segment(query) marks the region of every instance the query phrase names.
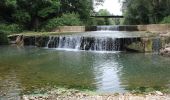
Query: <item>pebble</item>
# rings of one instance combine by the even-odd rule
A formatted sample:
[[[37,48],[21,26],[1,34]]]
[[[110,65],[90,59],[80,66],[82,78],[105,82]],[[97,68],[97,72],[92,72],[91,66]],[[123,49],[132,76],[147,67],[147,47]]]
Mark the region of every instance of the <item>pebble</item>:
[[[68,90],[68,92],[66,89],[65,93],[56,95],[56,92],[49,92],[52,93],[44,96],[42,95],[25,95],[23,96],[23,100],[170,100],[170,95],[165,95],[161,92],[159,91],[155,91],[155,94],[141,95],[135,95],[130,93],[120,94],[115,96],[114,94],[107,94],[95,95],[91,95],[86,93],[80,92],[82,91],[77,92],[76,90],[76,93],[73,89],[73,91]],[[73,94],[70,94],[71,93]],[[70,95],[67,95],[68,94]]]
[[[158,95],[162,96],[163,94],[163,93],[159,91],[155,91],[157,95]]]

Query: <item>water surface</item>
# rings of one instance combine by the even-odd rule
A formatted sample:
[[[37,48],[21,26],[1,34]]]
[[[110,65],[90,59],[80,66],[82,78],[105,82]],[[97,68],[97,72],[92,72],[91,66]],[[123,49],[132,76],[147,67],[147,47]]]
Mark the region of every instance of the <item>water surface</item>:
[[[11,98],[18,98],[20,94],[27,93],[34,91],[38,89],[54,87],[60,86],[64,86],[70,88],[80,88],[91,89],[95,91],[104,93],[113,92],[126,92],[137,87],[162,87],[170,89],[170,58],[162,57],[158,55],[150,54],[135,53],[115,52],[107,52],[75,51],[57,50],[41,48],[31,47],[26,47],[20,48],[8,46],[1,46],[0,49],[0,99]]]
[[[102,38],[102,37],[106,38],[110,37],[108,38],[126,38],[141,37],[146,37],[152,35],[156,35],[156,34],[144,32],[145,31],[131,31],[133,32],[129,31],[130,32],[126,31],[114,31],[105,30],[101,31],[93,31],[85,32],[75,33],[77,34],[73,33],[72,34],[70,33],[63,34],[59,34],[60,36],[65,35],[65,36],[78,37],[89,37]]]

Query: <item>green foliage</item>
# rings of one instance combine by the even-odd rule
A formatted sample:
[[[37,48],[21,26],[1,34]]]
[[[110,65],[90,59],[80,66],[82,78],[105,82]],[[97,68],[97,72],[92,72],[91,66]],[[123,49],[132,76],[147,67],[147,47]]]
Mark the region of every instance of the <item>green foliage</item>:
[[[16,6],[16,0],[6,0],[5,5],[8,6]]]
[[[22,30],[21,26],[20,26],[16,24],[8,24],[10,25],[6,24],[0,24],[0,31],[4,33],[9,34],[20,32],[22,31]]]
[[[111,24],[111,20],[103,18],[97,18],[96,21],[97,25],[110,25]],[[107,16],[111,15],[110,12],[105,9],[103,9],[99,10],[96,14],[96,16]]]
[[[41,2],[43,5],[41,5],[38,6],[42,8],[38,8],[37,13],[38,16],[44,18],[48,17],[50,14],[54,14],[58,12],[55,10],[59,10],[60,4],[59,0],[47,0],[49,1],[45,0],[41,0],[43,1]],[[44,3],[45,5],[44,7]]]
[[[13,16],[15,20],[15,22],[16,22],[22,25],[25,24],[29,23],[31,21],[31,17],[29,13],[22,10],[18,10],[18,12],[17,10],[15,14],[13,14]]]
[[[149,23],[149,19],[147,13],[148,15],[149,10],[148,12],[146,0],[128,0],[127,8],[125,14],[124,13],[125,18],[125,22],[123,23],[128,24],[145,24]]]
[[[25,26],[31,28],[29,29],[33,29],[38,30],[38,29],[41,24],[41,22],[42,22],[50,17],[50,16],[55,15],[57,14],[60,6],[60,4],[59,0],[17,0],[17,9],[14,15],[15,21],[16,21],[23,24]]]
[[[168,23],[169,25],[170,21],[170,16],[165,17],[160,23],[163,24],[167,24]]]
[[[16,0],[0,0],[0,15],[3,21],[4,20],[10,22],[12,22],[13,18],[12,20],[12,17],[11,17],[14,12],[16,8]]]
[[[3,45],[8,43],[7,34],[3,33],[5,32],[0,31],[0,45]]]
[[[62,15],[73,12],[79,15],[79,17],[78,19],[85,24],[87,24],[91,23],[90,16],[94,11],[93,10],[93,0],[5,0],[0,0],[0,22],[7,23],[12,24],[10,23],[15,23],[20,25],[27,29],[28,30],[39,30],[44,23],[55,18],[59,18],[56,20],[60,20],[60,23],[59,21],[58,25],[74,25],[74,22],[70,22],[70,20],[63,20],[64,22],[61,21],[62,20],[61,17],[64,17],[63,19],[67,19],[69,18],[64,18],[67,17]],[[97,3],[102,4],[100,3],[104,1],[102,0],[94,0]],[[76,25],[80,22],[75,22],[76,24]],[[67,23],[64,21],[68,21]]]
[[[87,19],[89,19],[90,15],[93,11],[93,0],[61,0],[60,3],[61,3],[61,7],[60,11],[62,11],[64,13],[73,13],[71,12],[78,13],[80,15],[80,19],[84,21],[85,22],[87,22],[86,18]]]
[[[57,27],[58,26],[75,26],[83,24],[82,23],[80,20],[79,15],[74,13],[66,13],[68,14],[64,14],[60,17],[51,19],[48,21],[47,22],[45,26],[44,25],[44,30],[49,31]]]
[[[123,9],[124,15],[125,17],[124,24],[156,24],[163,20],[163,18],[170,15],[170,1],[168,0],[124,0]]]
[[[97,18],[96,21],[97,25],[106,25],[105,19],[103,18]]]
[[[111,15],[109,11],[106,9],[101,9],[95,14],[98,16],[107,16]]]

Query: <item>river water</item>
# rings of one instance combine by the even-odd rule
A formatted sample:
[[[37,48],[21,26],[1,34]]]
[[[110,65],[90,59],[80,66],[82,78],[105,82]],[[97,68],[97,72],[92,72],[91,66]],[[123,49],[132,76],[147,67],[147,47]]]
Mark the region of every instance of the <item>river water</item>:
[[[19,98],[20,95],[26,93],[33,93],[38,90],[42,90],[47,88],[60,87],[64,86],[68,88],[85,89],[90,89],[102,93],[113,93],[118,92],[123,93],[141,87],[146,87],[158,89],[163,88],[170,89],[170,58],[162,57],[158,55],[147,53],[131,53],[114,51],[110,52],[97,51],[65,50],[60,50],[43,48],[31,47],[24,47],[0,46],[0,99],[14,99]]]

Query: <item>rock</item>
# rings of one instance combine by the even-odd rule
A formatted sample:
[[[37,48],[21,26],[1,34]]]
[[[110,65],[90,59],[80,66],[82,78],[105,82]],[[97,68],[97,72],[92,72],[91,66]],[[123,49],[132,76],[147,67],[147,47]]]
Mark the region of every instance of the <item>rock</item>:
[[[23,46],[24,44],[24,35],[18,34],[14,35],[10,35],[8,36],[9,42],[10,44],[14,44],[18,46]]]
[[[144,49],[145,49],[141,42],[135,42],[127,46],[126,47],[127,52],[128,51],[141,52],[145,52]]]
[[[165,44],[165,48],[166,48],[170,47],[170,44]]]
[[[164,49],[169,52],[170,52],[170,47]]]
[[[152,38],[143,38],[142,40],[145,50],[145,52],[152,52],[153,51],[152,48],[153,43]]]
[[[160,34],[161,37],[170,37],[170,32],[166,33]]]
[[[170,47],[166,47],[168,48],[162,49],[161,48],[160,53],[162,56],[166,56],[170,57]]]
[[[162,96],[163,94],[163,93],[159,91],[155,91],[156,94]]]
[[[136,42],[132,42],[131,44],[126,46],[127,50],[130,51],[144,52],[153,52],[153,50],[154,38],[149,38],[143,37],[145,38],[141,38],[141,40]]]
[[[15,43],[19,46],[23,46],[24,44],[24,36],[23,35],[19,35],[19,37],[18,35],[15,41]]]
[[[23,100],[29,100],[28,97],[28,96],[23,95],[22,99],[23,97]]]

